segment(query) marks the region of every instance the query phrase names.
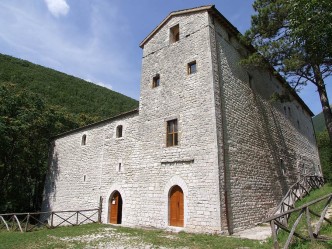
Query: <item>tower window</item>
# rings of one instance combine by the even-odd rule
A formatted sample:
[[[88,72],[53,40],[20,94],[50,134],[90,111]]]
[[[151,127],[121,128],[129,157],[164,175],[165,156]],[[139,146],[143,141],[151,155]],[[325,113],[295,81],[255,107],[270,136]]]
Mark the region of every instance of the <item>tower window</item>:
[[[196,61],[195,61],[188,63],[187,68],[188,75],[191,74],[196,73],[197,71]]]
[[[280,158],[280,165],[281,171],[283,176],[285,176],[286,171],[285,173],[285,167],[284,162],[282,158]]]
[[[154,88],[159,86],[160,84],[160,75],[158,74],[154,77],[153,78],[153,82],[152,87]]]
[[[82,137],[81,145],[86,145],[86,136],[85,133]]]
[[[179,24],[178,24],[174,26],[170,29],[170,44],[174,43],[178,41],[179,41]]]
[[[122,125],[118,125],[116,129],[116,136],[117,138],[121,138],[123,135],[123,126]]]
[[[248,79],[249,87],[252,88],[253,80],[252,74],[251,76],[248,72]]]
[[[177,119],[175,119],[173,120],[167,121],[167,132],[166,130],[167,135],[166,139],[167,141],[166,143],[167,147],[174,146],[178,145],[178,128]]]

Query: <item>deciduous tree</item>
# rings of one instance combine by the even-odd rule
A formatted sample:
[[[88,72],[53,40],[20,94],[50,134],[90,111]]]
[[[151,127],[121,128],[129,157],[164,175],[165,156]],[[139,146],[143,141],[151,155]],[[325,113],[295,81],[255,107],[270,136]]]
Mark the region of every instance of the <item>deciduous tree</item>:
[[[85,122],[81,123],[79,118],[70,114],[58,107],[54,108],[46,105],[44,101],[36,94],[10,83],[0,83],[0,178],[0,213],[7,212],[20,212],[35,211],[40,208],[42,193],[44,185],[44,178],[47,170],[48,150],[49,141],[51,137],[57,134],[83,125]],[[91,120],[84,120],[90,123]]]

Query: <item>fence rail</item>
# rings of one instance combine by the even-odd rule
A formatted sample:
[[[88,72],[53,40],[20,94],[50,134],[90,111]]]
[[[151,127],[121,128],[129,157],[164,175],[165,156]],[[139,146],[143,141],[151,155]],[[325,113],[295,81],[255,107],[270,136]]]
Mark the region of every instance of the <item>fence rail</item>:
[[[97,209],[74,210],[59,211],[45,212],[19,213],[0,214],[0,229],[5,229],[8,231],[15,231],[26,232],[43,227],[49,228],[53,228],[57,227],[61,225],[73,225],[71,226],[80,225],[86,223],[94,223],[101,222],[101,205]],[[54,219],[57,219],[57,224],[56,225]],[[50,225],[48,222],[50,219]]]
[[[332,200],[332,193],[327,195],[310,202],[300,207],[285,211],[285,212],[275,215],[265,220],[265,222],[270,222],[271,229],[272,233],[272,237],[274,242],[274,248],[279,249],[278,236],[277,229],[281,229],[285,231],[289,234],[288,238],[284,246],[284,249],[288,248],[294,236],[299,238],[303,240],[320,240],[322,241],[331,240],[332,238],[329,238],[319,235],[323,221],[325,221],[332,225],[332,220],[325,217],[329,206]],[[303,217],[306,217],[307,229],[307,233],[305,234],[296,231],[296,228]],[[324,200],[327,200],[321,213],[322,214],[318,214],[309,208],[313,205]],[[285,217],[289,217],[293,212],[299,212],[297,218],[291,228],[288,225],[285,221]],[[320,218],[317,223],[313,224],[311,217],[312,215]],[[315,228],[313,231],[313,226]]]
[[[295,207],[295,203],[296,201],[301,199],[307,195],[308,195],[311,190],[320,188],[320,187],[324,185],[324,178],[320,176],[314,176],[306,175],[308,176],[303,176],[300,180],[291,186],[288,191],[283,198],[278,206],[272,211],[270,216],[276,215],[282,213],[283,213],[294,208]],[[284,215],[286,216],[281,216],[279,222],[283,224],[287,224],[289,217],[289,215]]]

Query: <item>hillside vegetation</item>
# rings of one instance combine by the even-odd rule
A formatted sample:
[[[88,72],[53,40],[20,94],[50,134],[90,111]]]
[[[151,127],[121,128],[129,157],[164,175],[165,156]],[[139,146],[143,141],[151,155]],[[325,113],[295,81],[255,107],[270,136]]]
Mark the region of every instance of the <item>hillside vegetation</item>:
[[[323,173],[324,177],[326,181],[332,183],[332,145],[330,141],[326,127],[323,113],[321,112],[313,118],[313,123],[316,135],[317,144]]]
[[[322,131],[326,130],[325,120],[324,117],[323,112],[320,113],[313,117],[313,122],[314,128],[316,133],[322,132]]]
[[[139,105],[137,101],[103,87],[98,86],[77,78],[22,60],[0,54],[0,166],[0,213],[36,211],[40,210],[45,176],[47,169],[48,149],[51,138],[56,135],[118,114],[135,108]]]
[[[137,101],[107,88],[96,85],[75,77],[16,58],[6,55],[0,54],[0,82],[9,82],[17,84],[20,87],[28,89],[39,95],[49,104],[53,106],[60,106],[72,114],[85,114],[96,121],[114,116],[120,113],[136,108],[139,105]]]

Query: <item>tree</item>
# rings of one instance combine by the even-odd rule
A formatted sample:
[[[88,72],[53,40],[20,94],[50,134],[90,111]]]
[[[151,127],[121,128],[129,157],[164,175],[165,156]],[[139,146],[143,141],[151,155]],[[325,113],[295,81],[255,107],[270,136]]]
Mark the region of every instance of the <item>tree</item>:
[[[317,144],[319,152],[320,160],[324,177],[326,181],[332,183],[332,144],[329,138],[327,131],[326,130],[321,132],[317,133]]]
[[[317,87],[324,115],[325,122],[328,132],[330,141],[332,141],[332,115],[325,86],[324,80],[332,74],[332,4],[331,0],[256,0],[253,5],[256,14],[252,16],[251,24],[251,28],[245,33],[244,40],[248,45],[251,44],[258,50],[242,61],[243,65],[249,66],[266,67],[268,63],[289,82],[294,89],[298,89],[310,82]]]
[[[59,107],[55,108],[47,105],[38,95],[11,83],[0,83],[0,177],[0,213],[7,212],[20,212],[35,211],[40,208],[45,176],[47,170],[48,150],[49,141],[51,137],[57,134],[80,126],[92,121],[86,117],[82,123],[80,118],[68,113]]]

